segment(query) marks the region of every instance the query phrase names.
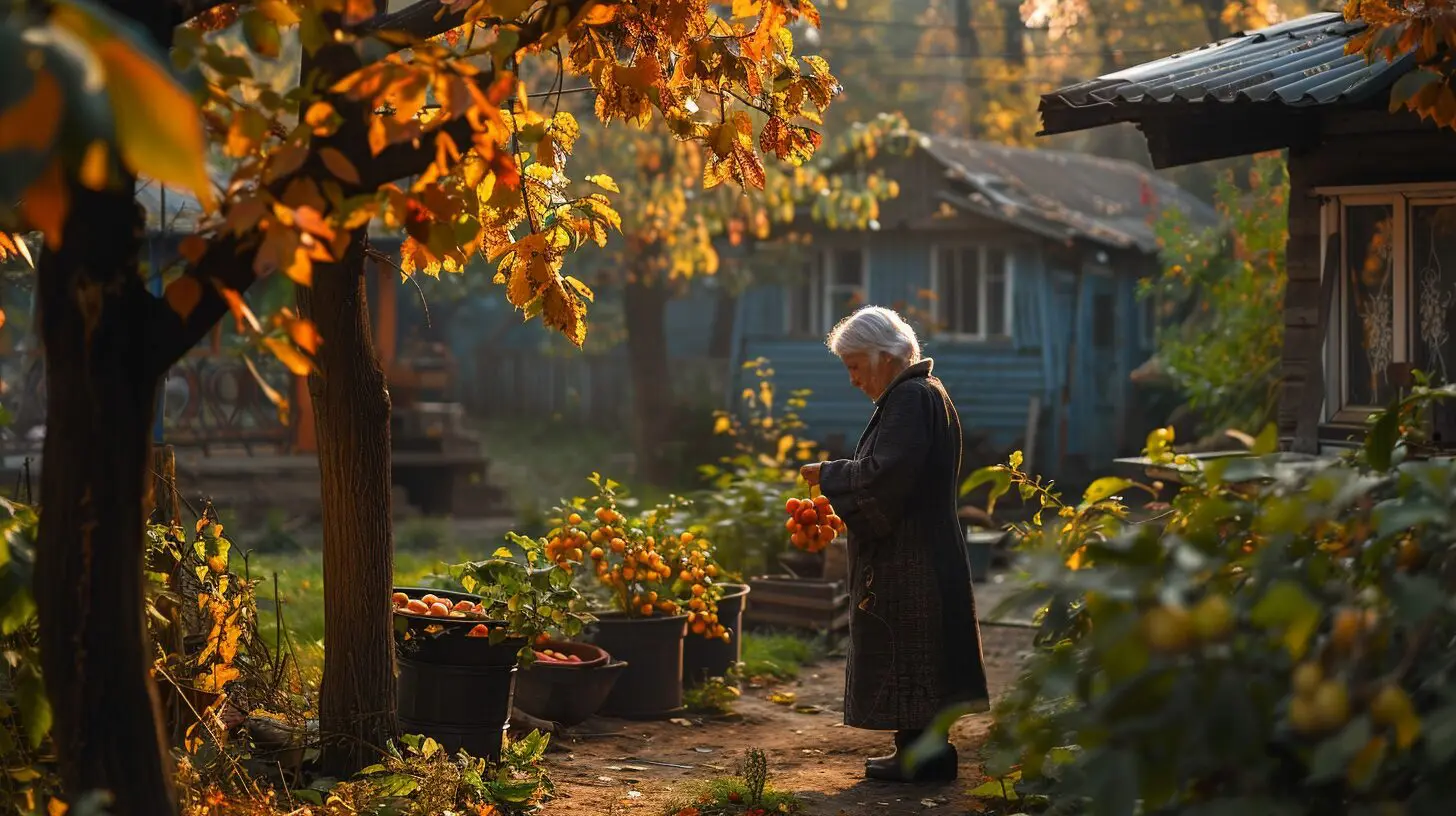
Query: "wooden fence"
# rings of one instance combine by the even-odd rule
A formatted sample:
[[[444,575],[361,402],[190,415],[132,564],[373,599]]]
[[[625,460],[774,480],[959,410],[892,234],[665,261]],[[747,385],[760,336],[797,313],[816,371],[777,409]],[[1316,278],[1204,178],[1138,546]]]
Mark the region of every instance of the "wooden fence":
[[[472,378],[464,369],[456,390],[472,415],[490,418],[521,419],[526,418],[559,419],[593,427],[625,429],[630,427],[632,405],[628,359],[623,355],[548,355],[533,351],[495,350],[479,353]],[[726,404],[725,390],[729,382],[728,361],[714,358],[676,358],[671,361],[671,381],[675,396],[691,404],[718,407]]]

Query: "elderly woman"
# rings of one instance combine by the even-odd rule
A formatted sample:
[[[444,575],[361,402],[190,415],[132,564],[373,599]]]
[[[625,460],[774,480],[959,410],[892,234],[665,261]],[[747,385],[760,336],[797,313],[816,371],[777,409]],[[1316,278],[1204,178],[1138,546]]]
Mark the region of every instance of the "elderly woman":
[[[969,564],[957,515],[957,486],[963,437],[958,415],[942,383],[932,375],[932,360],[922,359],[914,330],[893,310],[868,305],[841,321],[828,336],[828,346],[847,368],[851,382],[876,404],[852,458],[807,465],[801,473],[811,485],[818,484],[847,525],[852,611],[844,709],[846,726],[894,732],[895,752],[866,761],[866,776],[883,781],[950,781],[956,778],[959,757],[948,741],[915,768],[907,767],[901,756],[943,709],[963,703],[983,711],[990,705]]]

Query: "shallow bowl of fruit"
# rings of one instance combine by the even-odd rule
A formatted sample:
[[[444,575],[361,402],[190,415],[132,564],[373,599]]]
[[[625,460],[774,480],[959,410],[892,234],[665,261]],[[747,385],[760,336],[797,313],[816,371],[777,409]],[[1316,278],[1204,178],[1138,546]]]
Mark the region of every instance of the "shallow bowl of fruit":
[[[613,689],[622,671],[627,665],[626,661],[614,660],[603,650],[590,644],[559,641],[548,641],[535,647],[535,661],[519,673],[515,698],[515,707],[532,716],[568,727],[578,725],[597,713]]]
[[[395,587],[391,599],[396,621],[395,633],[401,656],[421,662],[462,664],[491,663],[515,661],[516,652],[525,644],[521,638],[510,637],[493,645],[491,641],[492,630],[507,626],[503,620],[491,620],[482,607],[482,598],[468,593],[417,587]]]

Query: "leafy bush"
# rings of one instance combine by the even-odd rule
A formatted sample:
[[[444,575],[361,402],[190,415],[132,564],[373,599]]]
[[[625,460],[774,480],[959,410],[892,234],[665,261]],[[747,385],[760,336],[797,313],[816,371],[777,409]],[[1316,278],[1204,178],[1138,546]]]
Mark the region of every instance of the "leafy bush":
[[[1364,450],[1337,461],[1293,461],[1276,454],[1274,429],[1246,441],[1250,455],[1198,462],[1174,453],[1167,428],[1148,437],[1148,455],[1159,465],[1180,472],[1184,485],[1170,503],[1132,508],[1122,496],[1159,488],[1122,479],[1100,479],[1078,500],[1066,499],[1010,463],[977,473],[998,495],[1012,488],[1047,511],[1020,531],[1034,596],[1044,603],[1036,654],[997,711],[986,772],[1015,783],[1019,795],[1048,796],[1054,812],[1092,813],[1425,814],[1443,813],[1456,789],[1456,605],[1456,463],[1414,458],[1410,444],[1429,400],[1456,396],[1456,389],[1417,389],[1412,396],[1376,418]]]
[[[1220,178],[1214,201],[1223,223],[1220,227],[1196,231],[1182,211],[1170,210],[1155,224],[1164,268],[1159,277],[1142,282],[1141,295],[1179,313],[1179,321],[1160,330],[1157,340],[1157,354],[1163,369],[1201,418],[1208,433],[1228,428],[1260,428],[1272,418],[1277,396],[1278,369],[1283,347],[1283,294],[1287,278],[1284,251],[1287,238],[1288,175],[1282,157],[1273,154],[1258,157],[1249,172],[1247,191],[1236,185],[1231,174]]]
[[[773,371],[767,358],[759,358],[743,364],[754,375],[755,385],[743,389],[739,413],[715,412],[715,433],[731,437],[736,451],[716,464],[703,465],[699,471],[711,487],[698,497],[699,518],[717,540],[720,561],[745,574],[760,574],[769,570],[772,556],[786,549],[788,537],[784,530],[784,506],[788,497],[806,493],[798,472],[801,464],[821,458],[817,444],[802,435],[805,426],[798,413],[806,406],[810,390],[793,390],[777,413]]]

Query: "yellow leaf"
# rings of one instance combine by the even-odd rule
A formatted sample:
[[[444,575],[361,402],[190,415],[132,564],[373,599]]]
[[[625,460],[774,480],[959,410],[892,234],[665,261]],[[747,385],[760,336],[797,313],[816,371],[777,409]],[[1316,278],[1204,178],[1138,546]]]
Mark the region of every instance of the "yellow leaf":
[[[217,206],[205,163],[206,147],[201,115],[194,100],[162,67],[104,28],[79,6],[59,1],[51,15],[51,21],[89,42],[106,73],[106,86],[115,122],[119,150],[124,161],[136,173],[191,191],[207,213]]]
[[[184,320],[188,318],[200,301],[202,294],[201,285],[197,278],[191,275],[183,275],[168,285],[164,292],[164,297],[170,308]]]
[[[313,363],[288,341],[277,338],[269,337],[263,340],[264,344],[273,354],[282,363],[294,374],[298,376],[305,376],[313,371]]]
[[[358,171],[342,152],[332,147],[325,147],[320,150],[320,157],[326,167],[336,178],[353,185],[358,185],[362,182]]]
[[[280,421],[286,426],[288,421],[288,401],[263,378],[250,358],[244,355],[244,362],[267,399],[278,408]]]
[[[292,320],[288,325],[289,334],[295,344],[300,348],[310,353],[315,353],[321,341],[317,328],[311,321],[304,319]]]
[[[603,174],[598,174],[594,175],[589,175],[585,177],[587,181],[611,192],[618,193],[620,192],[618,185],[611,176]]]
[[[732,430],[731,421],[727,415],[721,415],[716,418],[713,430],[714,435],[726,434]]]

